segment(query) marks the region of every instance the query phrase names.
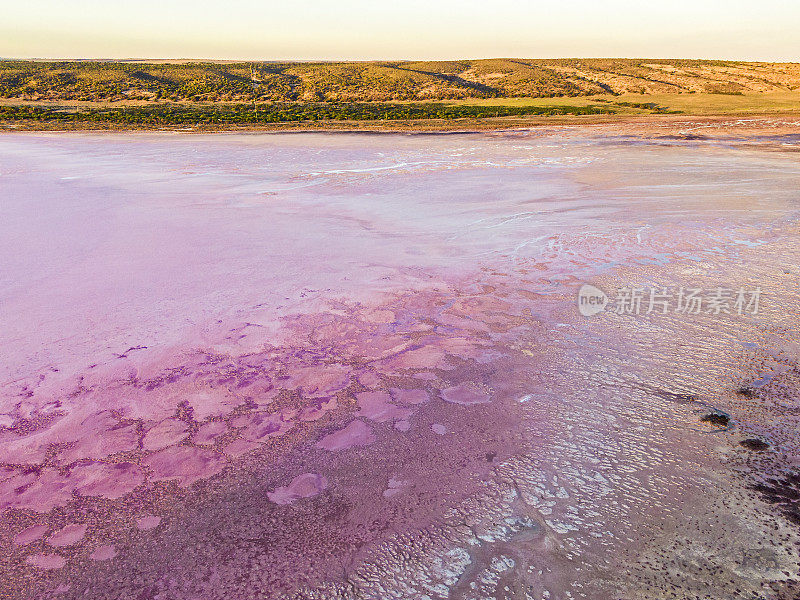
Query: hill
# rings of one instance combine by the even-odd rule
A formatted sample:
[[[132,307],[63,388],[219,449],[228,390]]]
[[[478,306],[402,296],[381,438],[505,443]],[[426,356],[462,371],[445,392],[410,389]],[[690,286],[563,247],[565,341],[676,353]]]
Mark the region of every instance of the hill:
[[[24,101],[41,100],[99,102],[137,101],[142,102],[350,102],[429,101],[501,98],[543,98],[633,94],[686,94],[695,93],[733,95],[755,92],[762,93],[800,91],[800,63],[756,63],[721,61],[634,59],[488,59],[474,60],[415,62],[270,63],[160,62],[56,61],[0,61],[0,98]]]

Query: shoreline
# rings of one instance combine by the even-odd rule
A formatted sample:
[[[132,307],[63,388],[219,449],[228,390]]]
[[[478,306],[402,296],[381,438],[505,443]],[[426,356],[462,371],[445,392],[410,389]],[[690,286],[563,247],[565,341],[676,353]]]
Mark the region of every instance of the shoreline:
[[[0,133],[39,132],[116,132],[120,133],[149,132],[199,134],[230,133],[359,133],[386,134],[448,134],[509,133],[550,128],[583,128],[590,127],[640,129],[651,132],[693,127],[714,127],[719,135],[721,128],[739,131],[745,130],[750,134],[763,131],[774,135],[784,131],[793,133],[800,130],[800,111],[794,112],[733,113],[717,115],[671,114],[667,115],[571,115],[522,118],[499,117],[476,119],[430,119],[386,121],[380,120],[344,121],[331,120],[275,123],[258,125],[241,125],[149,126],[145,124],[126,125],[81,121],[72,123],[31,121],[0,121]]]

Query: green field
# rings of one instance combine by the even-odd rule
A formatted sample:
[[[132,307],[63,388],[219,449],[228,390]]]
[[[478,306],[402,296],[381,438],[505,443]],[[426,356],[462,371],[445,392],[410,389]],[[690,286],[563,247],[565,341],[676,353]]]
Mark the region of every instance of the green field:
[[[307,103],[279,104],[273,103],[260,106],[245,104],[189,105],[155,104],[151,105],[92,108],[82,107],[73,109],[55,106],[17,105],[0,106],[0,121],[31,121],[65,123],[83,122],[125,125],[247,125],[323,121],[425,120],[430,119],[452,120],[457,119],[475,119],[535,115],[539,116],[613,114],[614,110],[606,106],[539,106],[529,105],[507,106],[453,105],[435,103]]]
[[[471,99],[455,101],[457,105],[467,105],[478,104],[486,106],[498,105],[509,106],[523,106],[532,105],[557,107],[566,104],[575,106],[606,105],[615,109],[618,114],[631,114],[653,112],[643,106],[649,104],[661,107],[667,111],[698,115],[753,114],[778,113],[800,113],[800,90],[783,92],[748,92],[734,95],[699,93],[665,94],[641,94],[595,95],[576,98],[510,98],[477,100]],[[630,105],[640,105],[640,109]]]

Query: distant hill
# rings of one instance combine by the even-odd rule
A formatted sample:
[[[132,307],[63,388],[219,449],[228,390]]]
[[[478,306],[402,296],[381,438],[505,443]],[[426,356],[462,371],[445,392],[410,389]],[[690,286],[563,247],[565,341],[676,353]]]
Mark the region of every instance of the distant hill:
[[[670,94],[693,93],[733,94],[800,90],[800,63],[759,63],[693,60],[631,59],[487,59],[476,60],[416,62],[265,63],[84,61],[57,62],[39,61],[0,61],[0,97],[25,100],[116,101],[120,100],[241,102],[264,101],[286,102],[405,101],[419,101],[482,98],[584,96],[598,94]]]

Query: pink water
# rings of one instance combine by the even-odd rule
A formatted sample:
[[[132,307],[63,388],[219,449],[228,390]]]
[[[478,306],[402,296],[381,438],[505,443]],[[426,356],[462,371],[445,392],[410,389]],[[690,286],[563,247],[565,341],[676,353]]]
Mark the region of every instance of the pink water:
[[[724,598],[769,581],[777,597],[790,597],[797,568],[796,531],[746,491],[747,477],[796,465],[794,365],[797,358],[798,155],[747,140],[682,141],[544,130],[536,134],[444,135],[344,135],[4,134],[0,139],[0,495],[3,584],[14,597],[256,598],[289,595],[312,598],[559,598],[654,597],[664,591]],[[586,280],[611,289],[631,284],[761,286],[765,308],[758,316],[636,317],[607,313],[588,321],[577,313],[574,294]],[[710,405],[735,415],[735,427],[713,432],[698,420]],[[753,402],[735,390],[767,374],[776,390]],[[770,452],[752,457],[736,443],[750,434],[770,439]],[[673,567],[691,546],[704,559]],[[738,551],[762,557],[743,565],[727,558]],[[722,520],[726,534],[706,535]]]

